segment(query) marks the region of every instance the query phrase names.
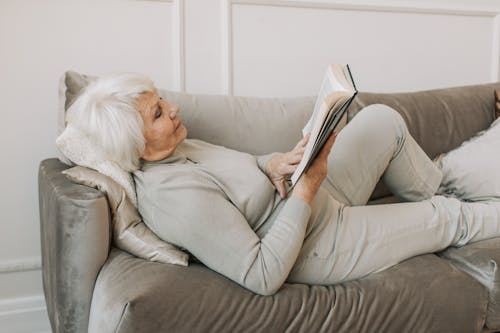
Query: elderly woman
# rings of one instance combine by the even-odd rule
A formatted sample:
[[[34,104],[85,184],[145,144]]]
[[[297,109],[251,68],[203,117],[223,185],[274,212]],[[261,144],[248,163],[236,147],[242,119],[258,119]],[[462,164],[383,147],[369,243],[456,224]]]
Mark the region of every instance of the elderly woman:
[[[160,97],[150,79],[137,74],[122,74],[102,78],[90,85],[80,98],[80,108],[71,112],[69,120],[91,136],[111,158],[126,170],[134,172],[139,210],[145,222],[160,238],[184,248],[207,266],[256,293],[267,295],[275,293],[285,281],[312,284],[332,284],[357,278],[382,270],[413,256],[500,235],[499,215],[500,206],[483,203],[468,203],[435,194],[441,183],[441,171],[427,156],[410,135],[403,119],[395,110],[383,105],[372,105],[363,110],[337,135],[331,137],[311,166],[302,176],[289,194],[286,179],[295,169],[302,156],[308,137],[303,138],[290,152],[255,156],[192,139],[187,139],[187,131],[180,119],[178,106]],[[407,203],[365,206],[380,177],[394,193]]]

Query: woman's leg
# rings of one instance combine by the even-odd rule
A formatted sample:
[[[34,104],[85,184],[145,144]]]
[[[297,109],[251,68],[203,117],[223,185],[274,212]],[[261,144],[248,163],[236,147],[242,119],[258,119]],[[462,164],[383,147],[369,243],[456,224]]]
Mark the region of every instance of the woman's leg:
[[[333,265],[333,279],[340,281],[355,279],[373,272],[380,271],[419,254],[430,253],[442,250],[449,246],[462,246],[468,243],[500,236],[500,202],[462,202],[454,198],[449,198],[442,196],[435,196],[430,199],[418,202],[374,206],[354,207],[345,207],[342,217],[342,221],[337,228],[335,251]]]
[[[360,111],[339,133],[328,159],[328,174],[324,184],[325,188],[339,201],[351,206],[357,206],[366,204],[377,183],[381,177],[394,194],[408,201],[418,201],[430,198],[436,191],[440,184],[442,177],[441,171],[434,164],[411,136],[401,115],[393,109],[385,105],[375,104],[367,107]]]
[[[293,281],[322,284],[332,284],[359,278],[371,273],[383,270],[414,256],[442,250],[449,246],[462,246],[467,243],[500,236],[500,201],[476,202],[462,202],[456,199],[442,196],[435,196],[423,201],[381,205],[344,207],[336,221],[332,221],[336,226],[330,236],[318,239],[323,244],[318,244],[319,248],[331,248],[329,257],[320,258],[312,257],[306,258],[291,276]]]

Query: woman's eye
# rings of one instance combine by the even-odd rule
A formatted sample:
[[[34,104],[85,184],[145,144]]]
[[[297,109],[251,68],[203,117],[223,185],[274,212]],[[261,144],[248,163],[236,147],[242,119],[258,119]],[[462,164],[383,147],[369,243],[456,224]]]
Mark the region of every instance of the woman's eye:
[[[161,117],[162,113],[161,109],[157,109],[154,115],[154,118],[157,119],[157,118]]]

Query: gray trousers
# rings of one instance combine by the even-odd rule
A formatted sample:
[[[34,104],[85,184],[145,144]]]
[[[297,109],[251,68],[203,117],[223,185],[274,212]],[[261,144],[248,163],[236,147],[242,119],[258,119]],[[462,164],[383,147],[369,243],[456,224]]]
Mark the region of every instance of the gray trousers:
[[[413,256],[442,250],[449,246],[461,246],[469,242],[500,236],[500,201],[462,202],[456,199],[435,195],[442,178],[441,171],[428,157],[410,135],[403,119],[398,112],[385,105],[371,105],[358,113],[338,135],[328,161],[328,174],[323,186],[341,206],[337,221],[332,221],[330,228],[333,236],[334,250],[327,258],[308,259],[293,274],[298,280],[321,284],[336,283],[357,278],[385,269]],[[407,201],[403,203],[365,206],[376,184],[381,177],[394,194]]]

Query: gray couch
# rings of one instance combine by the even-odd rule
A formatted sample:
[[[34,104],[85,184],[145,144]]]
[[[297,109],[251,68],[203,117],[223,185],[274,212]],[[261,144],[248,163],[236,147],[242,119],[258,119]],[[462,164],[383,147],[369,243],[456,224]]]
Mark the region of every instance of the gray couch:
[[[358,280],[330,286],[315,286],[287,283],[273,296],[256,295],[197,262],[193,262],[187,267],[144,261],[114,247],[110,240],[110,214],[106,196],[97,190],[72,183],[60,172],[69,167],[52,157],[41,162],[39,170],[39,188],[43,281],[49,318],[54,332],[412,332],[475,332],[500,330],[500,239],[493,239],[468,245],[462,248],[451,248],[441,253],[421,255],[405,261],[387,270]],[[300,137],[300,130],[312,111],[314,97],[277,99],[190,95],[161,91],[165,97],[180,104],[181,113],[190,136],[255,154],[289,150]],[[398,110],[406,121],[412,134],[431,158],[454,148],[477,132],[488,127],[494,118],[494,89],[500,89],[500,83],[403,94],[382,94],[360,93],[350,107],[348,116],[350,120],[362,107],[375,103],[386,103]],[[370,203],[398,202],[380,182],[373,194]],[[256,137],[254,129],[269,135]]]

